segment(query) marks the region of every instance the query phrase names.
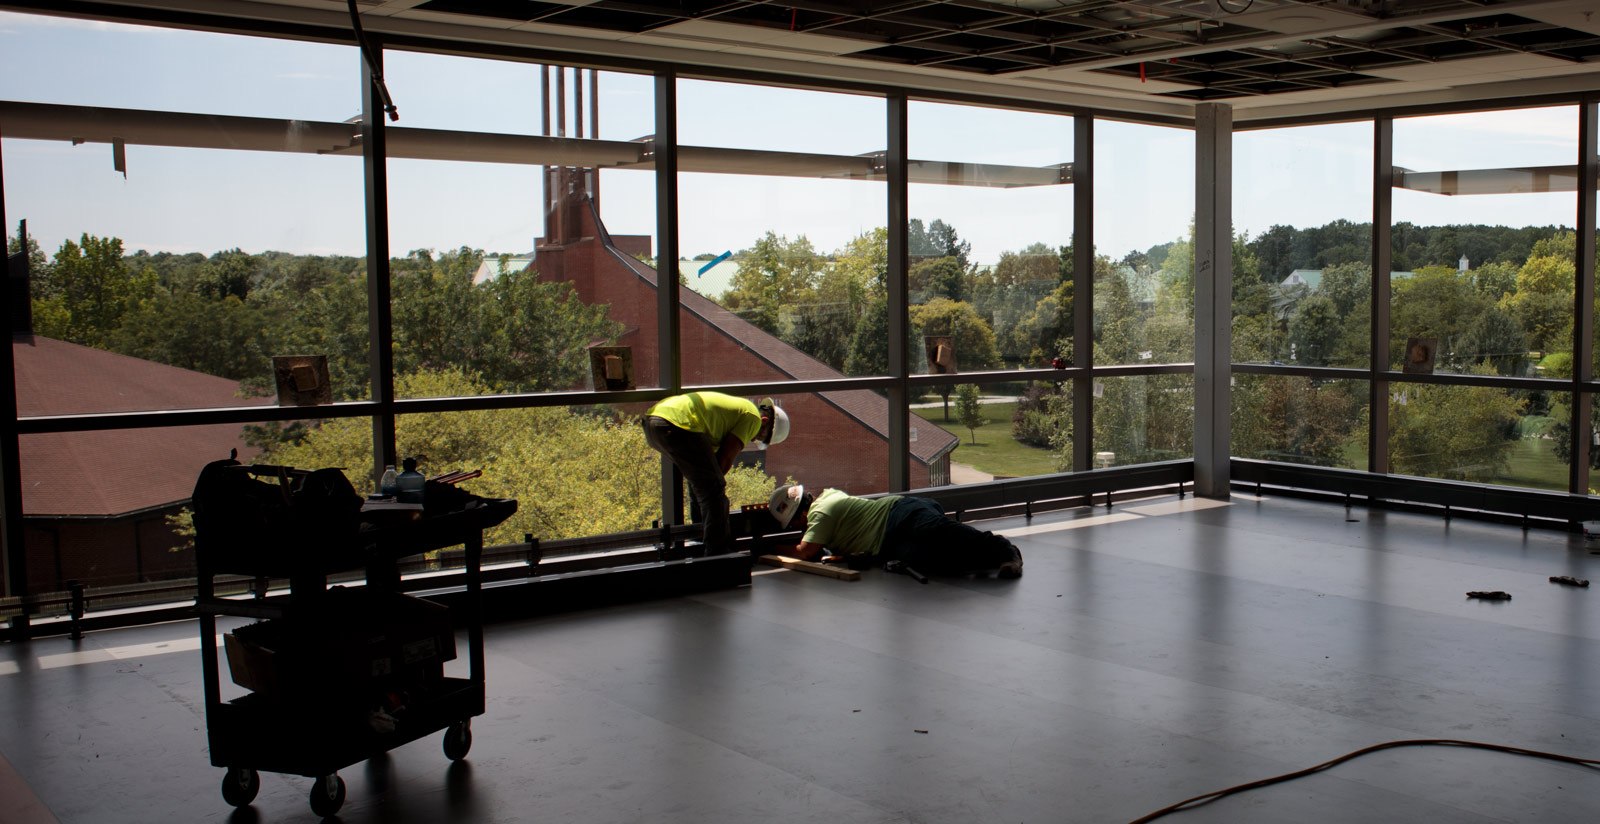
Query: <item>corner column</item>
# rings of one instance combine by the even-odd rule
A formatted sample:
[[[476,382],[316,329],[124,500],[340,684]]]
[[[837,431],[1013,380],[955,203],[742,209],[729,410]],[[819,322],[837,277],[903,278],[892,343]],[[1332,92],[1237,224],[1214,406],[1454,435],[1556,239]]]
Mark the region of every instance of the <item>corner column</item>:
[[[1230,461],[1232,265],[1231,174],[1231,106],[1209,103],[1196,106],[1196,189],[1194,254],[1195,346],[1194,460],[1195,492],[1199,496],[1221,499],[1229,498]]]

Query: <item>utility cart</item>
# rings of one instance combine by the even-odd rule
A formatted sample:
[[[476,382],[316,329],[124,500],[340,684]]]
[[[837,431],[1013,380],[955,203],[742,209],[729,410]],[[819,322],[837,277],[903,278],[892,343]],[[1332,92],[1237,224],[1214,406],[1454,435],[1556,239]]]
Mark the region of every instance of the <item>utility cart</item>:
[[[196,485],[195,510],[198,615],[204,670],[205,707],[211,764],[226,769],[221,788],[224,801],[238,808],[249,804],[258,792],[260,770],[315,778],[309,799],[312,811],[323,818],[337,813],[346,796],[339,770],[443,729],[443,753],[452,761],[465,757],[471,745],[471,719],[485,712],[480,596],[483,532],[516,512],[516,500],[481,498],[447,485],[429,483],[422,508],[364,504],[338,470],[307,471],[281,467],[243,466],[230,459],[209,465]],[[451,608],[399,592],[398,560],[454,545],[465,545],[465,607]],[[217,615],[260,618],[225,635],[224,644],[233,680],[251,692],[223,702],[216,639]],[[288,596],[231,598],[216,596],[216,576],[251,575],[261,596],[269,579],[289,579]],[[455,626],[467,628],[469,678],[444,677],[443,662],[455,658]],[[328,587],[329,575],[351,577],[349,585]]]

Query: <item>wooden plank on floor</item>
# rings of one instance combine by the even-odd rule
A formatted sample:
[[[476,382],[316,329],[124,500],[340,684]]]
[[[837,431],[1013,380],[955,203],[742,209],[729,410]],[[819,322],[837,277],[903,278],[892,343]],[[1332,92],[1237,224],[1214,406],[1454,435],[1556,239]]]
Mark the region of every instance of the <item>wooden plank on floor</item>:
[[[848,581],[858,581],[861,577],[858,571],[826,564],[806,561],[787,556],[773,555],[765,555],[758,558],[760,562],[772,566]]]
[[[57,819],[4,757],[0,755],[0,821],[9,824],[60,824]]]

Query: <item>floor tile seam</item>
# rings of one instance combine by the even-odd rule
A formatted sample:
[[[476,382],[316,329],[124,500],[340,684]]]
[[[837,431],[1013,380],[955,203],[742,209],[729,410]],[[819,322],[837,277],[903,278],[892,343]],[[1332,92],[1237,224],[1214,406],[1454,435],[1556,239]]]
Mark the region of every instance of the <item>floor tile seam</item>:
[[[1488,626],[1500,627],[1547,634],[1563,638],[1576,638],[1600,643],[1600,625],[1596,626],[1595,635],[1578,635],[1528,623],[1485,620],[1470,616],[1462,616],[1382,599],[1361,597],[1347,593],[1300,586],[1261,576],[1242,575],[1236,572],[1222,573],[1197,568],[1193,565],[1169,563],[1145,557],[1133,557],[1122,552],[1074,546],[1073,550],[1088,552],[1105,557],[1203,576],[1243,582],[1288,591],[1305,592],[1391,608],[1407,610],[1454,620],[1470,621]],[[1537,582],[1540,590],[1557,586],[1546,579]],[[1551,592],[1568,592],[1567,588],[1547,590]],[[1542,576],[1521,573],[1530,578],[1538,578]],[[1462,600],[1467,598],[1463,589]]]
[[[1207,648],[1249,656],[1253,659],[1286,662],[1299,668],[1328,666],[1392,688],[1403,688],[1408,691],[1446,695],[1452,703],[1477,706],[1498,706],[1505,703],[1492,696],[1461,690],[1442,691],[1437,685],[1344,664],[1330,665],[1288,657],[1264,648],[1247,648],[1231,644],[1224,644],[1190,635],[1177,635],[1158,627],[1140,626],[1141,631],[1171,637],[1176,645],[1202,645]],[[1254,689],[1246,689],[1209,680],[1173,675],[1163,671],[1084,652],[1076,652],[1042,644],[1031,639],[1010,637],[993,629],[978,633],[1000,641],[1025,645],[1033,650],[1032,656],[1047,654],[1079,659],[1173,681],[1197,684],[1226,693],[1251,696],[1283,705],[1368,723],[1380,723],[1295,702],[1288,697]],[[974,633],[980,632],[969,627],[913,612],[897,610],[899,614],[922,621]],[[851,642],[850,645],[865,653],[889,657],[914,666],[921,666],[921,662]],[[1113,629],[1123,623],[1087,616],[1078,616]],[[1251,671],[1262,669],[1280,673],[1281,668],[1252,665],[1241,669]],[[1585,719],[1562,712],[1563,716]],[[933,667],[934,670],[959,675]],[[1021,624],[1033,625],[1029,620]]]
[[[910,821],[902,811],[891,810],[826,783],[818,778],[809,778],[778,766],[735,744],[665,718],[612,693],[608,685],[591,678],[570,676],[518,660],[519,665],[540,670],[544,675],[586,696],[597,699],[614,708],[664,728],[762,765],[766,769],[774,771],[882,816],[881,821],[888,822]]]
[[[1469,524],[1466,528],[1477,527],[1477,532],[1456,538],[1445,533],[1453,529],[1464,529],[1443,518],[1417,516],[1423,520],[1394,526],[1387,524],[1375,524],[1374,528],[1393,536],[1384,543],[1401,546],[1420,545],[1428,542],[1455,541],[1470,545],[1487,545],[1495,542],[1495,534],[1503,532],[1514,537],[1518,544],[1527,544],[1526,549],[1535,551],[1544,550],[1553,553],[1570,553],[1573,548],[1570,534],[1553,532],[1546,534],[1540,531],[1500,524]],[[1273,527],[1289,519],[1281,515],[1261,515],[1266,524],[1245,528],[1251,533],[1277,537],[1293,537],[1287,529],[1281,532]],[[1418,558],[1432,558],[1433,556],[1408,553],[1391,549],[1374,549],[1358,544],[1341,543],[1341,546]],[[1228,524],[1212,517],[1210,525],[1224,527]],[[1212,511],[1205,511],[1196,515],[1208,516]],[[1373,523],[1363,519],[1362,524]],[[1324,522],[1310,521],[1316,525]],[[1303,523],[1294,526],[1304,527]]]
[[[1042,654],[1066,656],[1164,679],[1197,684],[1231,693],[1258,696],[1268,700],[1282,701],[1291,706],[1303,706],[1276,696],[1237,688],[1233,686],[1172,675],[1162,671],[1083,652],[1076,652],[1041,644],[1031,639],[1011,637],[991,629],[979,630],[966,625],[895,607],[892,612],[905,618],[1009,643],[1024,645],[1035,651],[1030,655],[1037,657]],[[1162,627],[1131,624],[1143,632],[1172,638],[1173,645],[1203,645],[1208,648],[1250,656],[1255,660],[1267,659],[1305,667],[1317,667],[1323,665],[1289,657],[1265,648],[1247,648],[1232,644],[1224,644],[1188,634],[1173,633]],[[863,645],[856,636],[831,636],[807,628],[784,624],[784,626],[829,643],[842,643],[863,653],[884,656],[912,666],[923,666],[921,662],[900,654]],[[1411,691],[1440,692],[1436,685],[1344,665],[1336,665],[1337,669],[1358,674],[1361,678],[1375,680],[1390,686],[1399,686]],[[870,607],[882,605],[813,587],[807,587],[807,596],[818,594]],[[1451,690],[1451,699],[1462,703],[1479,704],[1486,700],[1493,701],[1492,697],[1465,691]],[[1113,630],[1127,622],[1077,615],[1079,619],[1092,621]],[[1432,617],[1439,615],[1403,607],[1396,607]],[[1042,617],[1047,620],[1058,619],[1058,615],[1050,614]],[[1024,624],[1033,625],[1033,621],[1019,621]],[[1501,624],[1492,624],[1496,628],[1506,628]],[[1275,666],[1271,671],[1282,671]]]
[[[997,641],[1025,645],[1034,651],[1032,655],[1066,656],[1164,679],[1193,683],[1236,694],[1252,695],[1319,712],[1329,711],[1296,703],[1288,697],[1189,677],[1172,675],[1164,671],[1085,652],[1076,652],[1039,643],[1031,639],[1011,637],[993,629],[980,630],[912,610],[893,608],[892,612],[905,618],[981,636]],[[1224,654],[1230,653],[1288,663],[1296,669],[1325,666],[1316,662],[1287,657],[1269,649],[1223,644],[1188,634],[1174,634],[1165,627],[1131,624],[1144,633],[1172,638],[1172,645],[1203,645]],[[842,643],[866,654],[885,656],[912,666],[924,666],[920,661],[862,644],[857,636],[832,636],[801,626],[779,624],[827,643]],[[1389,686],[1437,694],[1441,691],[1436,685],[1342,664],[1334,668]],[[847,601],[865,607],[883,607],[881,603],[849,596],[847,592],[808,585],[803,594]],[[1502,703],[1490,695],[1451,689],[1447,694],[1452,703],[1476,706]],[[1078,619],[1091,621],[1113,630],[1127,622],[1079,615]],[[1057,620],[1059,615],[1046,614],[1043,620]],[[1269,667],[1272,672],[1282,671],[1282,667]],[[718,604],[706,604],[715,608],[727,608]],[[701,601],[706,596],[688,596]],[[1252,666],[1243,669],[1253,671],[1260,667]],[[1032,626],[1034,621],[1019,621]],[[944,671],[961,678],[959,673]],[[961,587],[955,587],[960,591],[971,592]]]
[[[1208,529],[1242,534],[1246,536],[1258,538],[1263,535],[1276,539],[1281,543],[1305,544],[1311,546],[1331,546],[1362,555],[1379,555],[1423,563],[1434,563],[1475,568],[1484,567],[1499,569],[1512,574],[1543,575],[1565,573],[1565,566],[1558,572],[1552,569],[1535,572],[1485,563],[1480,558],[1443,558],[1429,554],[1408,553],[1393,548],[1422,543],[1425,539],[1419,536],[1401,536],[1379,540],[1370,539],[1360,542],[1328,540],[1325,536],[1309,537],[1262,531],[1259,527],[1251,524],[1211,523],[1200,522],[1199,525]],[[1552,559],[1564,561],[1570,558],[1570,547],[1563,543],[1546,546],[1521,547],[1513,553],[1508,551],[1507,555],[1515,555],[1518,560],[1525,560],[1528,552],[1547,551]],[[1247,540],[1239,543],[1261,543]],[[1464,548],[1463,554],[1471,549]]]

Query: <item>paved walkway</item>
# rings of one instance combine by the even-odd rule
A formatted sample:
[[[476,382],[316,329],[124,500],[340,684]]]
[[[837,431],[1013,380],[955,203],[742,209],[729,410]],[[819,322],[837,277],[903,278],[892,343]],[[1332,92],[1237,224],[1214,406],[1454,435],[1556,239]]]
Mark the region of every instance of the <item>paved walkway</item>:
[[[952,461],[950,464],[951,484],[966,484],[984,482],[993,480],[995,476],[980,471],[970,466]]]

